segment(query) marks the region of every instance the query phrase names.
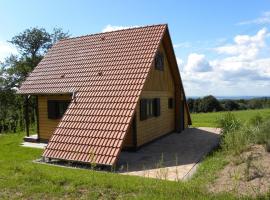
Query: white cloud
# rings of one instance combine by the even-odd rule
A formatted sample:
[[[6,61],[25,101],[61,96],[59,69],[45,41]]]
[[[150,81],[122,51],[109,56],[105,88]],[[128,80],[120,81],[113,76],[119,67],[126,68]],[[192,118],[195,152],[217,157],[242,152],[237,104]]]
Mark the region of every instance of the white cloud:
[[[186,87],[187,96],[205,95],[209,94],[220,95],[270,95],[270,56],[263,57],[263,52],[269,52],[270,43],[268,45],[266,38],[269,33],[264,27],[254,35],[238,35],[234,37],[234,42],[231,44],[226,44],[216,48],[214,52],[218,53],[217,59],[207,60],[203,54],[192,53],[188,56],[187,63],[182,73],[183,82]]]
[[[188,57],[187,63],[184,68],[185,71],[190,72],[205,72],[213,70],[206,58],[205,55],[201,54],[191,53]]]
[[[237,25],[241,25],[256,24],[261,24],[259,25],[265,24],[269,24],[270,22],[270,11],[266,11],[268,12],[263,12],[261,16],[255,19],[244,21],[237,23]]]
[[[176,58],[179,70],[182,71],[184,67],[184,62],[181,58],[177,57]]]
[[[16,54],[18,53],[15,47],[10,44],[7,42],[0,41],[0,62],[2,62],[6,59],[5,58],[12,54]]]
[[[259,30],[256,35],[252,36],[246,35],[238,35],[234,37],[234,44],[230,44],[218,47],[214,50],[221,54],[236,55],[241,59],[254,59],[258,54],[261,48],[262,49],[265,45],[265,39],[267,36],[267,30],[268,29],[264,28],[260,30]]]
[[[181,58],[177,57],[176,58],[178,66],[182,66],[184,63],[184,62]]]
[[[101,30],[103,31],[101,32],[107,32],[119,30],[131,28],[135,28],[140,26],[134,25],[136,26],[116,26],[109,24]]]

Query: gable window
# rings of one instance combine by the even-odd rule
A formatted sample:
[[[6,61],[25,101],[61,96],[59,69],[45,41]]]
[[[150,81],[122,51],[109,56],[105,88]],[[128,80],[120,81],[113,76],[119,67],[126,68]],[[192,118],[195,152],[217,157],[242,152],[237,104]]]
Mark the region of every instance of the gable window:
[[[67,109],[70,102],[71,101],[63,100],[48,100],[47,102],[47,106],[48,118],[51,119],[58,119],[62,118],[62,117],[64,114],[66,110]]]
[[[151,99],[141,99],[140,102],[140,119],[141,121],[155,116],[156,117],[160,116],[160,99],[158,98],[155,98]]]
[[[164,69],[164,57],[162,53],[160,52],[158,52],[155,58],[155,69],[163,71]]]
[[[168,101],[168,108],[170,109],[174,108],[174,99],[173,98],[169,98]]]

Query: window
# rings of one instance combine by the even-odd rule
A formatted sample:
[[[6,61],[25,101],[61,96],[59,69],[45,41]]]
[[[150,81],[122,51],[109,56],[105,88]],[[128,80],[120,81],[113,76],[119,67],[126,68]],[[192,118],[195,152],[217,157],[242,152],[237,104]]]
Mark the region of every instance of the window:
[[[156,98],[152,99],[141,99],[140,102],[140,120],[145,120],[154,116],[156,117],[160,116],[160,100],[159,98]]]
[[[151,117],[154,116],[154,100],[152,99],[148,99],[147,102],[147,117]]]
[[[58,119],[62,118],[62,117],[64,114],[66,110],[67,109],[70,102],[71,101],[59,100],[48,100],[47,104],[48,118],[51,119]]]
[[[174,99],[173,98],[169,98],[168,101],[168,108],[170,109],[174,108]]]
[[[155,69],[163,71],[164,69],[164,57],[162,53],[160,52],[158,52],[155,58]]]

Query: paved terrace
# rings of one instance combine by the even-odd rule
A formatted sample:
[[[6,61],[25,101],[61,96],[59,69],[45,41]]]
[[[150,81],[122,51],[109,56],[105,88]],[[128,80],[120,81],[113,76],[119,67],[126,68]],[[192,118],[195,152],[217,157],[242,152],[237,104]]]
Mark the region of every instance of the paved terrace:
[[[212,149],[218,145],[220,136],[220,129],[214,128],[190,128],[180,133],[174,133],[153,142],[143,147],[135,152],[122,152],[119,159],[117,169],[123,174],[170,180],[175,181],[187,179],[194,173],[198,164]]]

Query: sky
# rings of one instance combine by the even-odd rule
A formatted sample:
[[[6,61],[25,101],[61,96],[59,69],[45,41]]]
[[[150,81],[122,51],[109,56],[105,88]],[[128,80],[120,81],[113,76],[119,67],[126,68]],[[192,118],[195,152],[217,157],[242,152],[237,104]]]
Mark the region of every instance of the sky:
[[[186,94],[188,96],[203,96],[211,94],[217,96],[270,96],[270,0],[249,1],[245,0],[206,0],[202,1],[186,0],[135,0],[98,0],[94,1],[86,0],[48,0],[44,1],[34,0],[0,0],[0,61],[4,61],[5,57],[17,53],[17,49],[7,42],[14,36],[26,29],[32,27],[41,27],[50,32],[55,27],[62,28],[73,36],[77,36],[100,32],[116,30],[128,27],[167,23],[172,40]]]

